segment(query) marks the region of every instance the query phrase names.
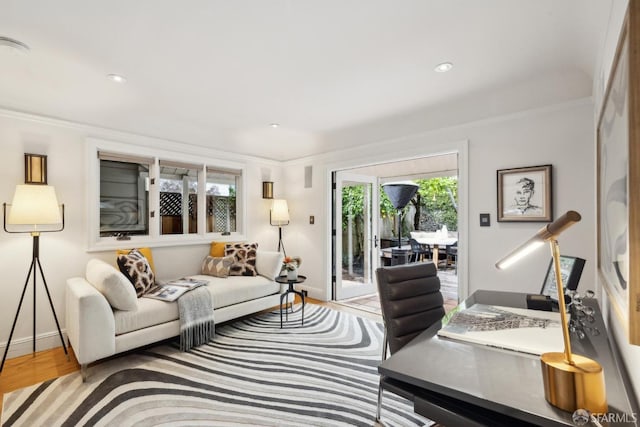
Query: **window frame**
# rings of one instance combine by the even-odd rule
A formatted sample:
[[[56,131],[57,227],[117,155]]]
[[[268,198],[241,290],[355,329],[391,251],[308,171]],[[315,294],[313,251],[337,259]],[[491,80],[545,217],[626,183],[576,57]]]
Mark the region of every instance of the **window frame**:
[[[160,149],[93,138],[88,138],[86,147],[87,165],[87,201],[88,251],[91,252],[130,247],[148,246],[152,247],[190,245],[208,243],[213,240],[224,241],[234,241],[245,240],[247,219],[246,208],[246,165],[240,163],[198,155],[194,155],[167,149]],[[151,183],[149,187],[149,235],[132,235],[126,240],[119,240],[114,236],[100,237],[100,163],[99,152],[104,152],[133,159],[140,158],[152,158],[153,162],[150,166],[149,175]],[[176,162],[194,166],[198,171],[198,192],[197,233],[173,234],[162,235],[160,231],[160,160],[174,163]],[[236,231],[225,234],[218,232],[207,232],[206,221],[206,171],[211,168],[238,171],[239,177],[236,192]]]

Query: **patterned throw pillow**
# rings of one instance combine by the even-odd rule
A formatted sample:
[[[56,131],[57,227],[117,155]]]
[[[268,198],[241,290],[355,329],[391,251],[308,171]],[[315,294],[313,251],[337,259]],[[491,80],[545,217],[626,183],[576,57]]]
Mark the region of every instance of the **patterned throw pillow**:
[[[140,297],[154,285],[154,274],[147,260],[139,250],[133,249],[127,254],[118,255],[117,262],[120,270],[129,280],[133,285],[136,291],[137,296]]]
[[[203,261],[201,269],[201,274],[208,275],[216,277],[228,277],[230,270],[230,268],[235,261],[235,259],[233,256],[223,257],[217,257],[207,256]]]
[[[225,247],[225,256],[234,256],[234,262],[230,269],[229,276],[257,276],[256,265],[256,255],[258,244],[256,243],[236,243],[234,244],[227,244]]]

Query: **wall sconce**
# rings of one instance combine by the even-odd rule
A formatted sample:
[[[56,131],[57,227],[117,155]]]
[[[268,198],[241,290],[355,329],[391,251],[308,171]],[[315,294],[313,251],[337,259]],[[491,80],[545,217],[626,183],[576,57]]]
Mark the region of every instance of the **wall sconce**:
[[[262,184],[262,198],[265,199],[273,199],[273,182],[269,181],[264,181]]]
[[[25,184],[36,184],[47,185],[47,155],[30,154],[26,153],[25,156]]]

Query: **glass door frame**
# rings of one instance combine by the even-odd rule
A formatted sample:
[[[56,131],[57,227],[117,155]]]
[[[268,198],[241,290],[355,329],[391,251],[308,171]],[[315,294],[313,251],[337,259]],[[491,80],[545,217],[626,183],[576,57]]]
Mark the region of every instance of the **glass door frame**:
[[[375,293],[377,289],[375,279],[375,271],[379,262],[378,234],[379,200],[379,181],[377,177],[360,175],[344,171],[336,171],[334,180],[333,219],[334,238],[333,261],[333,300],[340,300]],[[359,184],[368,185],[369,191],[364,192],[363,202],[364,220],[365,225],[363,235],[363,283],[349,285],[343,280],[342,267],[343,252],[342,215],[342,189],[348,184]]]

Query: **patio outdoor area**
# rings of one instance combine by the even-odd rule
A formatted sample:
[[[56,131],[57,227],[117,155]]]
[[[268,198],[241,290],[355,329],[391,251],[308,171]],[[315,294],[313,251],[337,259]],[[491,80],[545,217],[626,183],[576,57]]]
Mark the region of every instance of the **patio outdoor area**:
[[[441,290],[444,300],[445,311],[448,312],[458,304],[458,279],[455,269],[439,269],[438,273],[441,283]],[[366,295],[340,301],[335,301],[335,303],[370,312],[381,315],[379,298],[377,293]]]

